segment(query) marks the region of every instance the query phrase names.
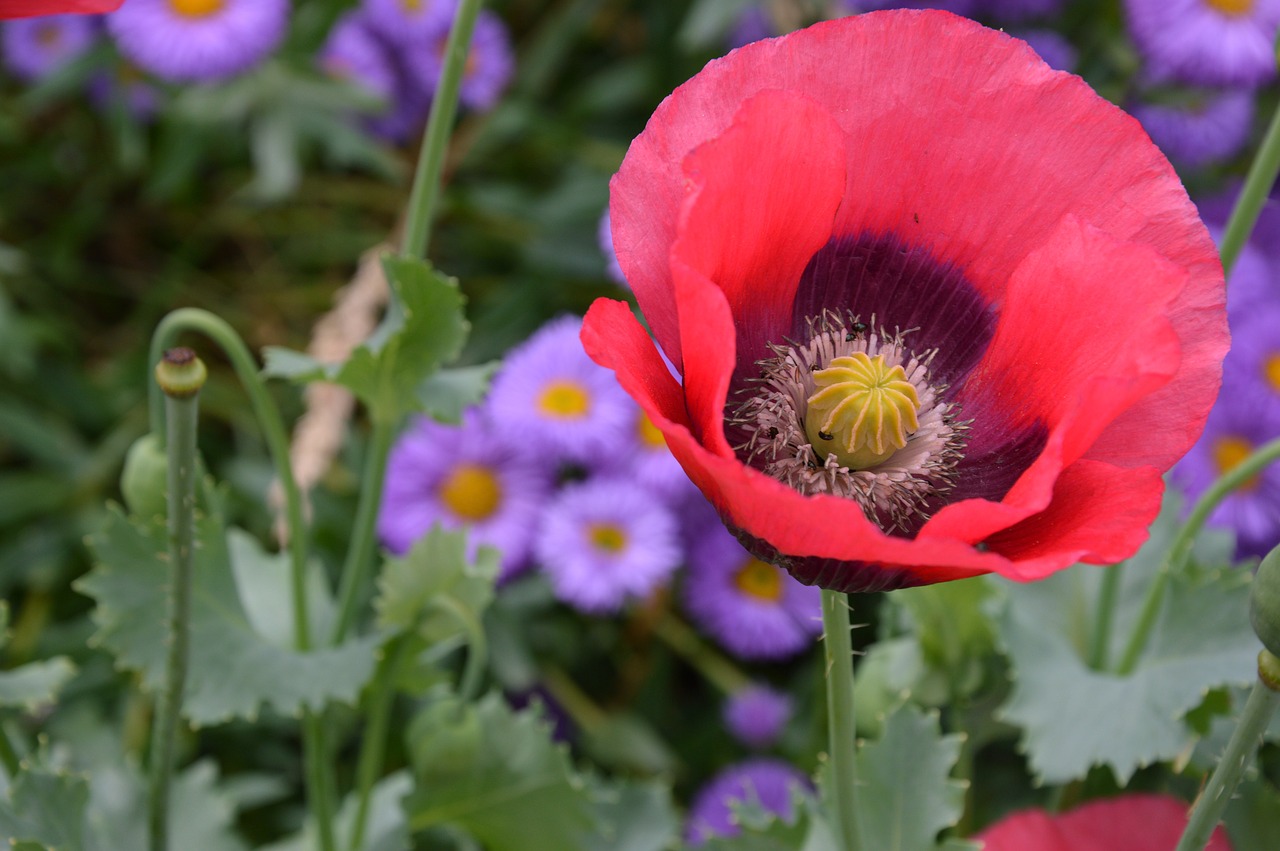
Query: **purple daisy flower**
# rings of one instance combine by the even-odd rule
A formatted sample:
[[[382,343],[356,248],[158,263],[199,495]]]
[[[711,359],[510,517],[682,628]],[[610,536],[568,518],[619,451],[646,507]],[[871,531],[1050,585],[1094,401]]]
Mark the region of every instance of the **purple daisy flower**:
[[[757,806],[789,822],[793,820],[796,790],[811,794],[812,787],[808,778],[791,764],[776,759],[752,759],[726,768],[710,780],[696,795],[689,810],[685,831],[686,841],[697,847],[713,837],[730,837],[738,835],[741,829],[734,814],[734,806]]]
[[[728,651],[745,660],[773,660],[791,656],[811,646],[821,630],[821,592],[817,587],[803,585],[779,568],[756,558],[746,551],[721,524],[707,528],[705,533],[693,546],[684,584],[685,605],[694,621]]]
[[[471,553],[484,543],[502,552],[500,580],[510,578],[525,565],[539,513],[551,487],[541,470],[501,444],[489,425],[475,409],[465,412],[461,426],[446,425],[421,417],[400,438],[390,454],[378,523],[378,534],[390,552],[402,555],[437,522],[446,528],[468,527]]]
[[[1141,122],[1153,141],[1174,163],[1191,168],[1197,168],[1232,157],[1244,149],[1249,139],[1254,117],[1254,94],[1247,90],[1204,92],[1189,104],[1177,105],[1154,103],[1135,104],[1129,112]]]
[[[447,33],[456,10],[456,0],[364,0],[362,7],[371,26],[384,37],[398,43],[407,45],[415,43],[421,44],[426,39],[433,38],[442,31]]]
[[[218,80],[240,73],[258,64],[277,47],[286,32],[289,16],[289,0],[131,0],[107,18],[108,27],[123,54],[141,68],[165,80],[178,82]]]
[[[362,87],[381,100],[390,102],[396,89],[396,73],[382,44],[366,25],[362,16],[357,12],[350,12],[340,17],[331,30],[317,58],[320,68],[331,78],[345,80]]]
[[[602,459],[622,443],[633,424],[634,403],[619,385],[613,372],[597,365],[587,357],[579,337],[582,321],[579,317],[565,316],[550,321],[520,346],[511,351],[494,380],[488,402],[493,419],[506,433],[519,435],[528,453],[556,466],[565,462],[589,463]]]
[[[5,21],[3,36],[5,65],[23,80],[39,79],[61,67],[86,51],[97,37],[98,28],[95,19],[82,15],[54,15]]]
[[[609,278],[623,287],[629,289],[629,286],[618,262],[613,244],[610,215],[607,206],[598,224],[597,237],[599,246],[606,260],[606,273]]]
[[[1078,60],[1078,53],[1074,45],[1056,31],[1039,29],[1019,32],[1016,36],[1026,41],[1051,68],[1074,73]]]
[[[1280,422],[1260,411],[1248,382],[1233,381],[1225,374],[1222,391],[1208,418],[1203,435],[1198,442],[1171,472],[1172,478],[1194,501],[1222,475],[1235,467],[1257,448],[1280,435]],[[1280,543],[1280,466],[1270,465],[1244,486],[1226,497],[1208,519],[1210,524],[1232,529],[1237,535],[1237,554],[1240,558],[1264,555]]]
[[[459,102],[469,108],[480,110],[489,108],[494,104],[511,77],[514,63],[509,37],[505,26],[497,15],[488,11],[482,11],[477,18],[459,92]],[[455,3],[451,1],[449,18],[444,26],[429,33],[425,41],[426,49],[416,48],[408,57],[409,61],[418,63],[421,80],[434,93],[443,71],[443,60]]]
[[[601,463],[591,465],[593,472],[629,479],[669,505],[681,504],[699,492],[669,450],[661,432],[639,405],[633,405],[630,425],[616,449],[603,457]]]
[[[606,614],[618,611],[628,600],[645,597],[669,578],[682,561],[676,521],[668,509],[629,481],[601,478],[565,487],[546,509],[536,543],[536,554],[543,569],[548,575],[557,598],[582,611],[593,614]]]
[[[1280,25],[1280,0],[1125,0],[1129,26],[1136,46],[1148,63],[1151,77],[1207,86],[1259,85],[1276,77],[1275,39]]]
[[[1255,417],[1270,424],[1273,432],[1280,436],[1280,338],[1275,331],[1280,325],[1280,297],[1256,305],[1232,320],[1232,347],[1224,361],[1224,377],[1223,394],[1230,393],[1248,401],[1255,409]]]
[[[762,749],[771,746],[777,739],[792,716],[793,706],[789,696],[763,685],[756,684],[742,689],[729,697],[724,708],[724,721],[730,732],[740,741],[752,748]]]

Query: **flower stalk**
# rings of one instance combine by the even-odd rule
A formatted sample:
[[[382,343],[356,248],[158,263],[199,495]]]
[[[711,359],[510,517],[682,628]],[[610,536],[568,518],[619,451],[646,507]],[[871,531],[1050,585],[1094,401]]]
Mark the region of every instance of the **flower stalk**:
[[[1263,141],[1251,165],[1240,194],[1231,214],[1223,236],[1220,254],[1225,273],[1229,274],[1254,228],[1271,189],[1280,173],[1280,105],[1273,116]]]
[[[204,365],[191,349],[175,348],[167,351],[156,368],[156,383],[164,392],[169,456],[167,483],[167,523],[170,572],[167,627],[168,649],[164,687],[158,698],[150,761],[149,809],[148,832],[151,851],[165,851],[169,846],[169,795],[174,763],[174,748],[186,679],[188,659],[194,529],[198,395],[207,375]]]
[[[853,676],[851,631],[848,596],[843,593],[822,589],[822,606],[827,684],[828,727],[832,782],[830,807],[844,851],[858,851],[862,847],[857,816],[856,791],[856,734],[853,699]]]
[[[1262,740],[1263,734],[1280,701],[1280,659],[1264,648],[1258,657],[1258,677],[1237,725],[1222,757],[1201,794],[1197,797],[1184,832],[1175,851],[1203,851]]]
[[[1197,501],[1186,521],[1174,539],[1164,562],[1148,588],[1139,617],[1115,673],[1123,677],[1132,672],[1146,645],[1159,613],[1170,577],[1182,571],[1191,553],[1194,541],[1207,519],[1225,497],[1243,485],[1280,457],[1280,439],[1275,439],[1257,449],[1241,463],[1218,479]]]

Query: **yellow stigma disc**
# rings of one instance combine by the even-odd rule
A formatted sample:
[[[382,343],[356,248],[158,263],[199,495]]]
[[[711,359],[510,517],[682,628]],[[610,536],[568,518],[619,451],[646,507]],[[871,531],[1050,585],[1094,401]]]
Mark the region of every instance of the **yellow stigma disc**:
[[[473,522],[487,519],[495,513],[501,503],[502,491],[500,483],[492,470],[482,465],[471,463],[463,463],[456,466],[439,488],[439,498],[453,514],[463,520]]]
[[[813,373],[815,392],[809,397],[805,421],[805,430],[811,444],[821,457],[834,455],[841,465],[853,470],[865,469],[880,464],[906,445],[908,439],[918,428],[919,396],[900,365],[888,366],[882,355],[871,357],[861,351],[850,355],[833,358],[826,368]]]

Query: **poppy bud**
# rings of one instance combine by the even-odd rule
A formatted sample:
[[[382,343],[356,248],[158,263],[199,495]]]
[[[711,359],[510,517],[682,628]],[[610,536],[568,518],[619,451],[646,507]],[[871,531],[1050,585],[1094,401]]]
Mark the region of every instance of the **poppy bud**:
[[[1252,588],[1250,603],[1250,618],[1253,628],[1267,650],[1274,656],[1280,657],[1280,546],[1270,552],[1262,561],[1256,574]],[[1280,687],[1280,670],[1276,670],[1275,682],[1267,683],[1273,687]],[[1260,674],[1262,665],[1260,660]]]
[[[155,434],[147,434],[137,439],[127,453],[119,487],[129,512],[141,518],[148,518],[165,515],[167,510],[166,499],[168,456]]]

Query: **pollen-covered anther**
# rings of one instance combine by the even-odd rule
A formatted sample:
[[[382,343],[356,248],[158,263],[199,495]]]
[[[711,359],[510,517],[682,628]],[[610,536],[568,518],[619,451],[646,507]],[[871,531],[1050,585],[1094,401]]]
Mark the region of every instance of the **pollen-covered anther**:
[[[907,444],[908,440],[919,428],[918,415],[921,404],[916,388],[908,379],[901,364],[888,365],[883,355],[870,356],[865,352],[855,352],[829,361],[827,367],[812,373],[816,391],[808,397],[805,418],[806,433],[815,451],[824,458],[833,454],[841,465],[853,470],[865,469],[882,463]]]

